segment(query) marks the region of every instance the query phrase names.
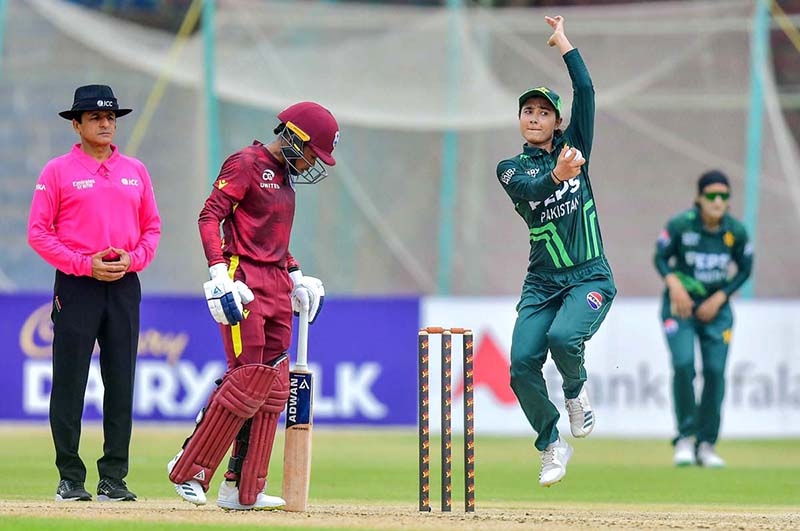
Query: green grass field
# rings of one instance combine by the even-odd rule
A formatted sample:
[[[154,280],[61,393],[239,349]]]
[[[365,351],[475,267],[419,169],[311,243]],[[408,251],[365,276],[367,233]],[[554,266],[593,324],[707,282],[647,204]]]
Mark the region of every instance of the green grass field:
[[[688,510],[711,508],[718,511],[736,511],[750,507],[781,511],[800,511],[800,440],[724,441],[718,447],[730,466],[721,470],[707,470],[696,467],[676,469],[671,466],[671,448],[667,441],[591,439],[574,441],[575,452],[565,481],[547,490],[537,485],[539,461],[528,439],[514,438],[478,437],[476,441],[476,483],[478,515],[482,509],[573,506],[608,507],[641,507],[645,509],[684,507]],[[331,506],[397,506],[414,510],[417,502],[417,478],[416,435],[413,430],[341,431],[318,429],[314,434],[311,504]],[[48,427],[0,427],[0,500],[51,503],[58,481]],[[175,453],[191,427],[168,428],[135,425],[128,485],[138,494],[141,502],[157,501],[176,502],[177,498],[166,476],[165,464]],[[29,529],[174,529],[180,525],[166,520],[162,523],[121,521],[112,513],[108,521],[92,516],[91,522],[62,518],[63,514],[57,510],[24,512],[0,511],[0,528]],[[95,461],[100,456],[102,441],[98,426],[85,427],[80,450],[88,469],[87,489],[92,491],[97,479]],[[463,510],[463,482],[460,465],[460,439],[454,439],[454,513]],[[268,492],[280,495],[283,440],[278,436]],[[432,469],[432,507],[438,507],[438,439],[431,440]],[[243,529],[253,522],[242,521],[230,528]],[[221,475],[212,480],[212,500]]]

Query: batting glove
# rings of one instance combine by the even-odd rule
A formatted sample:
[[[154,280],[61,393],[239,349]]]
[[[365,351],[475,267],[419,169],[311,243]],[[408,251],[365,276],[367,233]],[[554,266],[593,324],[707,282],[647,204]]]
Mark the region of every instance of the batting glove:
[[[309,319],[309,323],[312,324],[321,310],[324,300],[325,291],[321,280],[315,277],[305,276],[298,270],[289,274],[294,284],[294,288],[291,294],[293,312],[298,317],[301,310],[308,311]]]
[[[243,318],[243,304],[247,304],[255,298],[252,292],[242,281],[234,281],[229,277],[227,265],[222,263],[210,266],[209,271],[211,279],[203,284],[205,294],[210,313],[216,322],[226,325],[237,325]]]

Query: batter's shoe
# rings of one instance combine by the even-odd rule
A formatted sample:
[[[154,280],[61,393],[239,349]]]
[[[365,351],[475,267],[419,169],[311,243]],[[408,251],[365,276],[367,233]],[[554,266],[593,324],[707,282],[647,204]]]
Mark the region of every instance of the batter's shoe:
[[[238,510],[242,511],[251,510],[276,510],[281,509],[287,504],[281,497],[267,495],[263,492],[258,494],[256,501],[253,505],[244,505],[239,502],[239,490],[235,481],[228,480],[224,480],[220,486],[216,504],[224,510]]]
[[[692,466],[696,463],[695,448],[695,444],[693,438],[685,437],[679,439],[675,442],[673,462],[676,467]]]
[[[137,497],[134,493],[128,490],[126,483],[122,479],[101,478],[97,487],[97,500],[101,502],[114,501],[136,501]]]
[[[204,505],[207,503],[207,499],[202,487],[197,480],[192,479],[182,483],[173,483],[176,492],[184,500],[196,505]],[[183,448],[176,455],[167,465],[167,471],[170,475],[174,467],[183,452]]]
[[[84,482],[80,482],[68,480],[61,480],[58,486],[55,501],[59,502],[74,501],[91,501],[92,497],[90,493],[84,489]]]
[[[560,438],[548,446],[541,454],[542,468],[539,477],[539,482],[541,486],[548,487],[562,480],[566,473],[567,464],[573,453],[573,448],[564,440]]]
[[[697,452],[697,459],[699,464],[704,467],[713,468],[722,468],[726,466],[725,462],[715,451],[714,445],[708,442],[702,442],[698,445]]]
[[[565,403],[569,418],[571,431],[572,435],[577,438],[582,438],[588,436],[593,429],[595,422],[593,411],[590,404],[585,382],[579,394],[575,399],[566,399]]]

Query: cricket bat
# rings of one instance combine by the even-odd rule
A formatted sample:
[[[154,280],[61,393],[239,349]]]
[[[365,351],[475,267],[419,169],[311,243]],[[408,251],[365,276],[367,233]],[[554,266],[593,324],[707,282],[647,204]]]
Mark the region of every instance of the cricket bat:
[[[283,497],[286,502],[285,511],[302,512],[307,511],[311,466],[311,442],[313,403],[313,375],[307,366],[307,354],[309,318],[308,311],[301,311],[299,317],[297,357],[294,369],[289,372],[290,393],[287,405],[283,473]]]

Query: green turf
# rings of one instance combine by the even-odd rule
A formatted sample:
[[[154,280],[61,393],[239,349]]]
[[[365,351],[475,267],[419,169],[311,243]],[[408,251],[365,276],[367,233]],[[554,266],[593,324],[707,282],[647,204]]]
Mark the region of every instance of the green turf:
[[[671,446],[664,440],[614,440],[599,438],[571,441],[576,450],[564,482],[547,490],[536,485],[539,463],[529,439],[515,438],[478,437],[476,441],[476,504],[515,503],[521,506],[551,502],[606,504],[728,506],[732,509],[750,506],[797,506],[800,494],[800,443],[796,440],[741,441],[725,440],[717,447],[730,466],[719,471],[696,467],[676,469],[671,466]],[[311,503],[405,503],[416,506],[417,473],[416,434],[414,430],[362,431],[341,431],[317,429],[314,434]],[[49,431],[44,427],[0,428],[0,499],[52,501],[58,481]],[[190,428],[168,429],[141,426],[134,429],[128,485],[143,499],[177,499],[165,472],[165,465],[179,447]],[[95,462],[101,451],[101,437],[98,427],[85,428],[80,451],[88,467],[87,487],[91,492],[97,480]],[[460,464],[460,439],[454,439],[454,508],[461,507],[463,487]],[[282,438],[278,438],[270,479],[269,493],[280,494]],[[431,478],[432,505],[438,505],[438,439],[431,440],[432,471]],[[42,529],[41,519],[0,518],[1,528]],[[77,529],[75,522],[49,522],[46,527],[54,529]],[[110,529],[109,522],[92,522],[93,528],[80,521],[81,529]],[[127,528],[154,528],[152,523],[126,524]],[[165,524],[157,528],[172,529],[178,525]]]

